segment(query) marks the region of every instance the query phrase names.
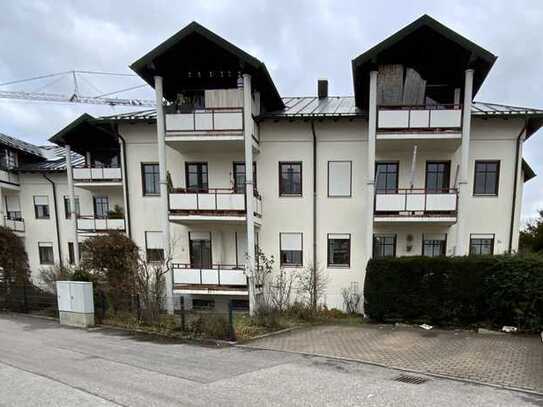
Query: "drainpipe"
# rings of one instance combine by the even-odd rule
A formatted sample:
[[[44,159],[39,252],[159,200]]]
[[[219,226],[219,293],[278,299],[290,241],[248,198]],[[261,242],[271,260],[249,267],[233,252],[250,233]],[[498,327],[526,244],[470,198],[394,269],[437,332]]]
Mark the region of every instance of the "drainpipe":
[[[317,283],[316,279],[317,275],[317,211],[317,141],[314,120],[311,120],[311,128],[313,139],[313,207],[313,278],[313,301],[312,305],[315,310],[317,309],[317,297],[316,295]]]
[[[516,146],[516,150],[514,173],[514,182],[512,198],[512,207],[510,223],[510,228],[508,250],[509,255],[512,253],[514,225],[515,221],[516,204],[517,188],[519,175],[520,155],[520,149],[526,133],[527,127],[527,120],[525,120],[525,123],[518,136],[517,137]]]
[[[63,259],[61,243],[58,214],[57,203],[56,184],[45,174],[47,173],[42,173],[42,176],[48,181],[49,181],[52,187],[53,199],[54,210],[56,230],[57,244],[59,255],[59,263],[62,268],[63,264]]]
[[[129,238],[131,238],[131,222],[129,200],[129,194],[127,174],[126,167],[126,144],[125,140],[118,131],[118,126],[115,126],[115,131],[120,141],[121,153],[121,157],[122,163],[121,167],[123,183],[123,190],[125,210],[126,231]]]

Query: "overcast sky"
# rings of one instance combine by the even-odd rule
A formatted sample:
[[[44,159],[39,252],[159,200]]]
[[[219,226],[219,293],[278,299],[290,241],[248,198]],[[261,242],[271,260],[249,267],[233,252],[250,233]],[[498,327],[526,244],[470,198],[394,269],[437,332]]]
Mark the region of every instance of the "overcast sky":
[[[329,78],[331,95],[352,95],[351,59],[424,14],[428,14],[498,56],[498,60],[476,98],[481,101],[543,108],[543,1],[456,0],[452,1],[295,1],[240,1],[185,1],[178,0],[154,1],[60,1],[2,0],[0,19],[0,83],[46,74],[76,69],[85,70],[130,73],[128,65],[193,20],[198,22],[265,62],[282,96],[314,95],[316,91],[316,79]],[[103,106],[26,102],[0,99],[0,132],[38,144],[45,144],[49,137],[83,112],[99,115],[114,114],[122,109]],[[540,176],[526,184],[523,206],[523,219],[530,219],[543,204],[543,131],[539,131],[525,145],[525,157]],[[114,81],[89,76],[80,80],[81,92],[94,95],[139,84],[139,78],[119,78]],[[44,87],[57,78],[27,84],[0,88],[4,90],[70,91],[69,78]],[[124,96],[153,98],[149,90],[140,90]]]

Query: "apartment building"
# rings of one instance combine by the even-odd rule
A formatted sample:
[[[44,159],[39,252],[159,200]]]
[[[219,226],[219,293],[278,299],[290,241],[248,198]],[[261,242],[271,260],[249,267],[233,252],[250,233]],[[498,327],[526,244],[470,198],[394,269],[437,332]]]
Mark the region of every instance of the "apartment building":
[[[255,250],[274,257],[278,268],[308,273],[310,268],[322,269],[329,279],[323,302],[329,307],[343,308],[341,289],[351,287],[362,291],[366,262],[373,256],[497,254],[516,251],[518,244],[523,183],[536,175],[522,157],[523,142],[542,126],[543,110],[474,101],[497,57],[426,15],[352,60],[353,96],[329,96],[327,80],[319,80],[315,97],[281,97],[263,63],[195,22],[190,24],[130,66],[156,91],[157,109],[97,118],[85,114],[50,139],[56,146],[39,147],[1,136],[3,169],[0,173],[0,209],[5,224],[24,238],[33,273],[53,262],[78,262],[78,243],[88,236],[113,229],[127,232],[151,261],[171,251],[175,269],[168,281],[169,296],[184,296],[189,306],[221,307],[231,300],[243,305],[251,301],[252,270],[256,269]]]

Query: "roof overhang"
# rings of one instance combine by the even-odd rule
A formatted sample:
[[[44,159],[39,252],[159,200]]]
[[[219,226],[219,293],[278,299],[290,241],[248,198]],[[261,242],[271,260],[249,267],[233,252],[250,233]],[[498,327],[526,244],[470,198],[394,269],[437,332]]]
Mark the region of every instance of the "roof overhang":
[[[162,76],[164,81],[164,95],[167,100],[173,101],[182,90],[193,90],[236,87],[239,74],[247,73],[252,75],[252,87],[261,93],[261,101],[266,110],[278,110],[284,106],[279,94],[264,64],[260,61],[234,45],[197,23],[193,22],[133,63],[130,67],[150,85],[154,88],[154,76]]]
[[[536,173],[535,172],[530,166],[526,160],[522,159],[522,161],[521,166],[524,178],[524,182],[526,182],[535,177],[536,177]]]
[[[85,113],[69,124],[49,139],[49,141],[60,146],[70,145],[73,150],[83,155],[88,151],[99,149],[106,149],[118,147],[117,137],[111,124],[99,121],[89,114]]]
[[[465,70],[470,68],[474,69],[474,77],[473,96],[476,95],[497,57],[491,53],[443,25],[428,15],[424,15],[364,53],[355,58],[352,62],[353,77],[356,105],[362,108],[367,107],[369,88],[369,73],[382,64],[402,64],[416,70],[428,83],[437,84],[445,83],[453,87],[463,88]]]

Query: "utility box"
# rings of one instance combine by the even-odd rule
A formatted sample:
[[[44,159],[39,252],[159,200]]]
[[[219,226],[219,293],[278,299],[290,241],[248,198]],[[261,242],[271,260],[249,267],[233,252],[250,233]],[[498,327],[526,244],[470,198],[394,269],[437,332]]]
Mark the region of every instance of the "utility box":
[[[90,282],[68,281],[56,281],[58,305],[60,324],[70,326],[85,328],[95,326],[94,315],[93,284]]]

